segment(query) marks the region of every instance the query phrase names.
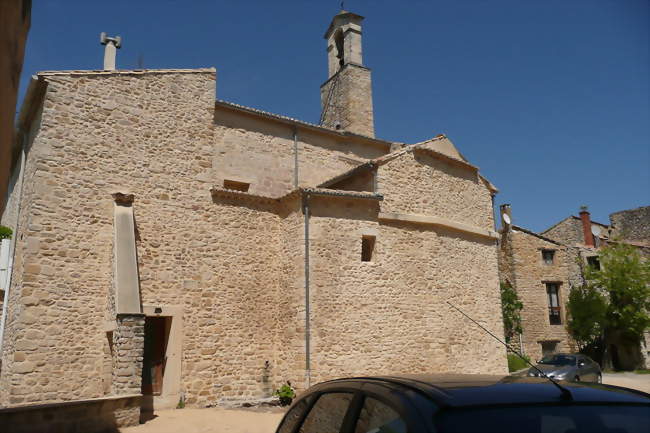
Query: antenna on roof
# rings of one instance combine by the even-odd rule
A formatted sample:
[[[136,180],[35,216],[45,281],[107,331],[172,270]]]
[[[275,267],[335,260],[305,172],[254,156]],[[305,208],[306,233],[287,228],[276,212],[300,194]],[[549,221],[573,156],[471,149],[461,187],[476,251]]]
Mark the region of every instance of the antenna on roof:
[[[547,379],[557,387],[561,392],[562,399],[571,400],[573,399],[570,390],[561,385],[547,375],[537,367],[531,363],[516,350],[500,339],[495,335],[479,323],[466,314],[461,310],[452,304],[448,301],[446,301],[448,304],[474,323],[491,336],[506,347],[506,348],[514,353],[521,359],[529,365],[540,373],[543,377]]]
[[[598,237],[601,233],[601,228],[597,226],[593,225],[591,227],[591,232],[594,236]]]

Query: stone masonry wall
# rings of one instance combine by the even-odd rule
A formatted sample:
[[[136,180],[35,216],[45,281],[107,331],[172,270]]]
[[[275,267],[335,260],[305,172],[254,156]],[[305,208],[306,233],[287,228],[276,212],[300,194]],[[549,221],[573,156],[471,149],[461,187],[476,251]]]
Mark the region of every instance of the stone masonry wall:
[[[267,120],[245,116],[218,107],[215,113],[215,150],[211,164],[207,162],[201,164],[206,166],[200,178],[213,179],[215,185],[222,186],[224,179],[242,181],[250,184],[249,192],[269,196],[279,196],[294,189],[294,146],[293,137],[294,129],[290,126]],[[297,133],[298,149],[298,170],[299,186],[315,186],[369,159],[378,158],[389,151],[385,146],[364,144],[343,138],[336,139],[300,129]]]
[[[120,314],[117,318],[117,325],[113,335],[114,354],[113,361],[112,395],[136,395],[141,393],[142,377],[141,377],[144,347],[144,332],[145,316],[140,314]],[[121,426],[138,425],[140,418],[140,406],[124,407],[119,410],[119,421]]]
[[[104,433],[118,432],[120,427],[126,427],[138,424],[138,420],[133,418],[130,414],[139,413],[141,397],[136,395],[109,397],[97,399],[28,406],[0,409],[0,423],[3,433],[63,432]]]
[[[274,325],[278,292],[278,283],[282,260],[280,245],[280,220],[273,205],[216,199],[212,204],[196,204],[196,211],[183,213],[183,217],[172,209],[162,214],[164,221],[171,221],[175,229],[168,234],[168,241],[155,235],[161,223],[150,219],[142,224],[143,248],[142,285],[143,303],[154,305],[167,304],[184,306],[184,332],[181,388],[185,390],[187,404],[201,407],[237,400],[249,400],[269,396],[275,383],[272,370],[266,368],[267,360],[271,367],[275,367]],[[145,236],[152,237],[148,243]]]
[[[420,153],[408,153],[380,167],[378,175],[378,191],[386,196],[381,206],[383,212],[392,212],[435,216],[483,229],[494,230],[491,196],[475,170],[454,164]]]
[[[613,235],[622,239],[633,241],[641,241],[650,242],[650,206],[645,206],[634,209],[617,212],[610,215],[610,220],[613,226]]]
[[[301,199],[297,198],[286,204],[284,211],[286,215],[282,221],[281,248],[281,254],[284,259],[280,265],[279,291],[275,311],[275,330],[276,359],[273,367],[276,383],[281,384],[288,380],[299,390],[307,388],[306,367],[305,319],[306,315],[305,290],[305,225]]]
[[[323,118],[323,126],[334,128],[339,124],[340,129],[366,136],[374,137],[374,125],[371,80],[371,70],[362,66],[353,64],[347,64],[321,87],[321,104],[325,114]]]
[[[540,233],[543,235],[566,245],[575,245],[579,244],[584,245],[584,238],[582,224],[580,220],[571,216],[552,227]]]
[[[215,78],[211,70],[136,73],[128,71],[42,74],[48,85],[40,129],[27,156],[12,288],[0,380],[0,405],[12,405],[95,398],[105,395],[107,302],[112,286],[113,192],[133,193],[141,297],[144,305],[183,307],[181,388],[189,405],[202,406],[263,397],[287,379],[305,384],[304,218],[299,199],[284,201],[215,198],[209,191],[225,179],[251,181],[249,193],[279,196],[293,188],[292,130],[242,114],[227,119],[226,109],[214,109]],[[315,379],[357,371],[386,370],[390,358],[397,370],[458,367],[470,357],[476,371],[505,372],[505,354],[489,338],[460,325],[471,326],[440,305],[448,298],[494,330],[502,333],[494,241],[444,230],[389,224],[379,229],[377,248],[379,263],[359,263],[360,229],[378,227],[365,206],[357,216],[358,198],[348,206],[330,206],[313,217],[313,370]],[[423,212],[486,228],[493,227],[489,193],[476,179],[432,160],[422,174],[400,185],[402,170],[420,170],[421,161],[410,160],[411,165],[394,162],[381,168],[388,211]],[[299,185],[315,185],[364,160],[382,155],[388,150],[380,145],[300,130],[299,135]],[[421,353],[399,342],[384,359],[359,343],[365,334],[387,343],[412,326]],[[345,300],[359,298],[364,327],[354,334],[353,309]],[[119,385],[118,374],[112,392],[125,392]],[[415,185],[429,178],[429,190]],[[381,327],[372,325],[378,316]]]
[[[183,157],[186,143],[196,143],[201,133],[210,130],[214,92],[213,72],[206,73],[150,74],[116,74],[44,75],[49,84],[43,111],[41,128],[27,157],[24,192],[18,231],[19,239],[16,254],[7,337],[2,355],[4,368],[0,379],[3,404],[35,403],[99,397],[104,394],[102,380],[104,365],[104,323],[107,294],[112,286],[112,238],[113,230],[112,191],[132,192],[143,199],[135,214],[147,219],[147,204],[152,219],[156,219],[159,207],[174,188],[187,191],[210,203],[208,188],[198,188],[177,180],[191,177],[201,153],[200,147],[191,149],[192,158]],[[157,171],[156,158],[167,166]]]
[[[520,300],[525,305],[521,313],[523,332],[522,338],[525,353],[532,359],[536,360],[542,357],[541,341],[557,341],[557,351],[567,351],[572,349],[565,327],[566,323],[566,304],[570,288],[569,279],[569,262],[574,259],[567,248],[515,229],[502,234],[502,240],[500,244],[500,261],[511,265],[502,267],[501,279],[509,281],[516,290]],[[545,282],[554,282],[560,284],[559,291],[562,323],[558,325],[551,325],[549,319],[548,298]],[[545,264],[542,257],[542,249],[555,250],[553,264],[549,265]]]
[[[313,216],[310,220],[312,317],[312,382],[348,375],[449,372],[505,374],[505,350],[500,344],[447,305],[448,300],[499,335],[503,332],[498,293],[497,262],[494,241],[441,228],[399,223],[377,223],[377,202],[357,199],[341,203],[341,198],[314,198],[312,204]],[[361,261],[362,234],[376,233],[375,249],[372,262]],[[342,209],[353,217],[337,218]]]
[[[102,397],[106,390],[106,305],[112,283],[113,192],[133,193],[136,198],[134,208],[142,300],[143,304],[182,305],[185,311],[181,383],[189,404],[206,405],[228,398],[254,398],[267,395],[275,384],[271,369],[277,368],[271,342],[280,336],[269,323],[277,322],[275,304],[281,272],[294,267],[281,263],[280,219],[276,206],[213,202],[209,191],[220,179],[262,173],[274,173],[276,177],[251,183],[251,192],[280,195],[292,188],[293,141],[289,129],[278,131],[264,122],[242,116],[234,128],[214,111],[214,71],[45,74],[40,77],[48,82],[40,127],[27,156],[12,291],[0,382],[0,404],[7,405]],[[386,147],[358,143],[344,138],[329,140],[322,134],[300,132],[300,184],[322,182],[361,161],[383,155]],[[268,158],[248,164],[267,152]],[[237,169],[224,175],[226,165]],[[231,155],[227,164],[221,155]]]

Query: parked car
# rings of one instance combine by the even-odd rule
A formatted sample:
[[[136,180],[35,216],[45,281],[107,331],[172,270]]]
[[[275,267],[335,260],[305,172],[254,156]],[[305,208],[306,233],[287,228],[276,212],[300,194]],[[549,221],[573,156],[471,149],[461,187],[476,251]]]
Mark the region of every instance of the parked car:
[[[564,383],[558,386],[546,379],[527,377],[471,375],[430,375],[426,376],[366,377],[334,380],[315,385],[302,394],[292,405],[277,428],[277,433],[456,433],[462,432],[537,433],[647,433],[650,425],[650,395],[640,391],[600,384]]]
[[[562,380],[578,382],[580,381],[602,383],[602,373],[599,365],[589,357],[581,354],[564,354],[561,353],[544,356],[535,366],[549,377],[558,380]],[[528,376],[535,377],[543,376],[536,369],[531,367],[528,371]]]

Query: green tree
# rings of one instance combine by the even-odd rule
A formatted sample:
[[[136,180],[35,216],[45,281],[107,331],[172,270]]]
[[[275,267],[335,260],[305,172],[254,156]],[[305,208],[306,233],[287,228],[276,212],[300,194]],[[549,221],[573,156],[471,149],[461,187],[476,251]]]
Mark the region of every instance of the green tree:
[[[578,345],[581,352],[586,353],[595,358],[600,359],[611,336],[618,335],[631,344],[639,344],[644,332],[650,325],[650,260],[644,259],[636,248],[623,243],[613,242],[599,251],[600,267],[588,266],[585,270],[585,286],[571,289],[567,306],[568,314],[567,329]],[[600,361],[609,363],[612,359],[603,359]]]
[[[522,303],[519,299],[516,291],[507,283],[502,282],[500,285],[501,293],[501,298],[502,314],[504,325],[504,331],[507,343],[509,343],[514,336],[521,333],[522,331],[521,317],[520,312],[523,307]]]
[[[1,225],[0,226],[0,240],[5,239],[10,239],[13,233],[12,229],[8,227]]]
[[[588,267],[584,273],[590,288],[602,290],[607,296],[608,300],[605,325],[605,332],[615,330],[631,341],[638,341],[650,324],[650,260],[644,259],[636,248],[619,242],[610,244],[599,251],[601,265],[599,269]]]
[[[585,285],[581,287],[573,288],[570,292],[567,305],[568,314],[567,329],[577,344],[580,350],[583,351],[589,347],[600,347],[604,338],[605,332],[606,316],[608,308],[608,303],[607,298],[596,289],[588,285]]]

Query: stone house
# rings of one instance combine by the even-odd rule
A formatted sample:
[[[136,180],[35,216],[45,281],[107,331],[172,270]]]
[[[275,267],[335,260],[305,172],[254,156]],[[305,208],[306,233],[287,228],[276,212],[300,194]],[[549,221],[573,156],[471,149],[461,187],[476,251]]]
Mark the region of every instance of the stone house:
[[[578,286],[584,284],[584,267],[589,266],[600,268],[599,249],[611,242],[621,242],[634,246],[643,256],[650,257],[650,206],[616,212],[609,215],[610,224],[603,224],[591,220],[590,215],[586,206],[582,206],[578,216],[570,216],[541,233],[552,238],[574,249],[574,256],[570,266],[570,278],[573,286]],[[616,335],[611,335],[608,339],[604,362],[609,367],[620,369],[631,369],[650,365],[650,331],[648,329],[640,346],[623,341]]]
[[[505,349],[447,305],[451,302],[495,332],[502,333],[497,258],[492,202],[497,191],[444,135],[414,145],[390,142],[374,137],[370,70],[362,64],[360,16],[344,11],[335,16],[326,34],[329,77],[321,89],[323,114],[318,125],[216,99],[215,69],[55,71],[40,73],[32,79],[19,120],[20,157],[15,165],[14,188],[2,221],[16,228],[14,261],[2,347],[0,405],[11,406],[89,399],[141,398],[143,408],[175,407],[181,399],[195,408],[264,398],[288,379],[298,390],[331,377],[364,374],[431,372],[506,373]],[[119,424],[134,422],[138,408],[131,403]]]
[[[522,331],[519,341],[510,342],[533,360],[537,360],[548,354],[576,350],[565,328],[566,322],[566,304],[571,285],[570,278],[570,263],[573,256],[572,249],[551,238],[538,234],[513,223],[511,207],[506,203],[500,207],[501,222],[499,252],[499,268],[501,283],[514,288],[524,307],[521,311]]]
[[[500,281],[515,288],[524,307],[521,313],[523,329],[521,346],[524,352],[536,359],[544,354],[577,349],[566,330],[566,305],[571,288],[583,285],[586,266],[600,268],[599,249],[611,242],[624,242],[634,246],[644,255],[650,255],[650,206],[617,212],[610,215],[610,225],[593,221],[586,206],[581,207],[579,216],[569,216],[539,234],[513,224],[510,205],[501,205],[502,225],[499,258]],[[609,351],[616,359],[611,366],[618,368],[631,368],[650,364],[650,352],[643,342],[640,348],[623,344],[614,338],[609,344]],[[604,361],[609,367],[610,359],[608,354]],[[650,333],[646,333],[645,342],[650,341]]]

